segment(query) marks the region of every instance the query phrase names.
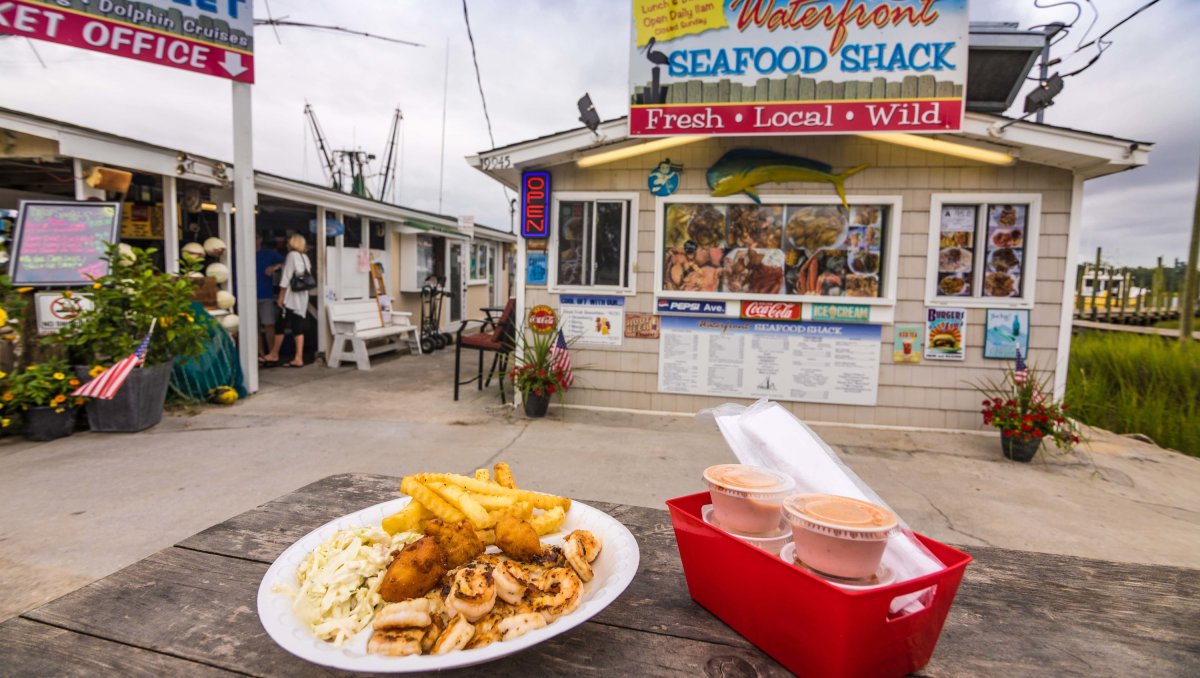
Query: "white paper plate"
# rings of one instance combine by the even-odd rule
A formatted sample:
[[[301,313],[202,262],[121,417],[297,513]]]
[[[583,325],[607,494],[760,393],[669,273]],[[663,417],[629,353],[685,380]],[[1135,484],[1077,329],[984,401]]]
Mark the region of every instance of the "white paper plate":
[[[508,642],[497,642],[485,647],[439,655],[392,657],[370,654],[365,651],[371,632],[370,625],[341,647],[317,639],[292,610],[292,601],[287,595],[271,590],[279,582],[296,588],[295,572],[303,559],[338,530],[377,524],[406,505],[410,498],[402,497],[336,519],[311,532],[287,548],[269,568],[259,587],[257,605],[260,620],[270,637],[288,652],[313,663],[351,671],[382,673],[401,673],[441,670],[484,663],[526,649],[580,625],[614,601],[631,582],[638,568],[640,555],[636,540],[626,527],[607,514],[577,501],[573,501],[562,531],[543,537],[543,542],[558,545],[564,535],[575,529],[589,529],[602,543],[602,551],[593,565],[594,579],[586,584],[583,602],[577,610],[547,626]]]

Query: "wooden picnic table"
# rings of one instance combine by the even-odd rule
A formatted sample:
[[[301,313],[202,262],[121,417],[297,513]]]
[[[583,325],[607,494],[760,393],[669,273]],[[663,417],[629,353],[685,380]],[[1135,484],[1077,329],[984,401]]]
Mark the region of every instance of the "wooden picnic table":
[[[208,529],[98,581],[0,625],[0,664],[5,675],[312,676],[339,673],[292,656],[269,639],[256,613],[256,591],[270,563],[296,540],[333,518],[397,497],[398,477],[346,474],[328,477]],[[975,560],[969,567],[931,662],[920,674],[930,676],[987,675],[1200,676],[1200,570],[1127,564],[993,548],[968,547]],[[504,676],[599,674],[603,675],[778,676],[788,672],[689,598],[667,511],[590,501],[626,525],[638,540],[642,560],[635,580],[619,599],[585,624],[530,649],[484,665],[459,670],[455,675]]]

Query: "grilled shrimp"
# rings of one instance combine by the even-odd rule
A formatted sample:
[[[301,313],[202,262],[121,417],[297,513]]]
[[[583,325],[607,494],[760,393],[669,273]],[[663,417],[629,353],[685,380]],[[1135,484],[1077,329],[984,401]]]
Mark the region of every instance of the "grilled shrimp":
[[[528,575],[520,565],[510,560],[503,560],[493,569],[492,574],[497,594],[501,600],[511,604],[516,604],[523,598],[530,583]]]
[[[389,603],[379,610],[372,624],[374,630],[401,628],[422,628],[427,626],[432,622],[430,600],[426,598],[419,598],[395,603]]]
[[[552,622],[560,616],[568,614],[577,608],[582,599],[583,583],[573,570],[563,567],[547,570],[533,585],[535,590],[530,597],[530,602],[534,610],[543,614],[548,622]]]
[[[462,614],[468,622],[475,622],[493,609],[496,599],[496,588],[491,571],[483,566],[471,565],[460,569],[455,573],[452,586],[445,603],[448,612]]]
[[[532,630],[545,627],[547,623],[545,616],[538,612],[531,612],[514,615],[499,621],[496,625],[496,630],[501,633],[504,641],[512,640],[519,637]]]
[[[422,653],[422,638],[426,633],[425,629],[415,628],[390,628],[375,631],[368,641],[368,652],[374,654],[380,654],[388,656],[397,656],[418,655]]]
[[[595,560],[601,549],[600,541],[590,532],[585,530],[576,530],[564,537],[563,554],[569,564],[584,582],[589,581],[593,578],[593,571],[590,563]]]
[[[472,638],[475,630],[465,617],[460,614],[453,619],[434,644],[432,649],[431,654],[439,655],[462,649]]]

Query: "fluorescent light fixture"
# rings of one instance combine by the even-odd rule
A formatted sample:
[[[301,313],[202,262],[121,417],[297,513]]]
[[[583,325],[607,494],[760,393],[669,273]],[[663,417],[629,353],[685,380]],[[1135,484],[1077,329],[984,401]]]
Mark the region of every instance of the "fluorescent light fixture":
[[[903,133],[859,133],[859,137],[913,148],[998,165],[1013,165],[1017,160],[1012,154],[1003,152],[990,150],[968,145],[951,142],[926,136]]]
[[[708,136],[675,136],[656,139],[638,144],[579,158],[576,163],[579,168],[588,168],[684,145],[706,140]]]

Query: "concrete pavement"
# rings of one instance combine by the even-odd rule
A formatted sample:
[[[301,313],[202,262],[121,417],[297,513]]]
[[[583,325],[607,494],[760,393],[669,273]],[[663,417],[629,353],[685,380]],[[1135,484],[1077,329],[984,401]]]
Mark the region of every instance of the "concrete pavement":
[[[0,619],[8,618],[106,575],[209,526],[325,476],[343,472],[401,474],[433,470],[467,471],[507,459],[522,484],[549,492],[660,508],[666,498],[702,490],[699,473],[708,465],[733,459],[714,424],[694,418],[571,410],[534,422],[499,404],[495,387],[482,393],[470,388],[460,402],[451,401],[452,352],[427,356],[377,356],[372,372],[317,367],[265,370],[259,395],[229,408],[205,407],[169,414],[160,426],[139,434],[80,434],[46,444],[8,438],[0,442]],[[947,542],[968,546],[976,544],[1133,562],[1200,567],[1200,497],[1193,491],[1200,479],[1200,460],[1100,431],[1080,453],[1020,464],[1003,460],[994,434],[884,430],[815,424],[815,430],[918,531]]]

